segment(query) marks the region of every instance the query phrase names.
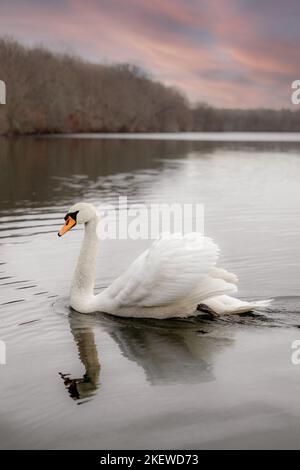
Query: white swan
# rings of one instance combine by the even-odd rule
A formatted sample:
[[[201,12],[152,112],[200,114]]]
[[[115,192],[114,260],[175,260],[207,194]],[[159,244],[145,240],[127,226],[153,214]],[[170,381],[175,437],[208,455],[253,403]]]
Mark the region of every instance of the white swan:
[[[160,319],[172,317],[185,317],[199,314],[197,308],[200,304],[215,314],[222,314],[246,312],[258,308],[265,308],[271,301],[245,302],[226,295],[236,292],[237,277],[233,274],[216,267],[219,250],[216,244],[212,240],[197,233],[163,236],[158,239],[130,265],[128,269],[107,288],[97,295],[94,295],[94,285],[96,261],[99,243],[97,228],[100,219],[95,207],[91,204],[85,203],[78,203],[72,206],[65,217],[65,224],[57,234],[61,236],[77,224],[85,224],[84,238],[71,287],[70,302],[71,307],[81,313],[90,313],[98,311],[125,317],[148,317]]]

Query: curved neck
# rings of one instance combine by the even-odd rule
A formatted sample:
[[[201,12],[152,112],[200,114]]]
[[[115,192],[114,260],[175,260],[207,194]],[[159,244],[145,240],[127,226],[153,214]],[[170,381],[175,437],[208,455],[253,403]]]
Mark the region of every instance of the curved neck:
[[[99,218],[96,214],[89,222],[85,224],[85,229],[84,238],[77,263],[72,283],[71,292],[71,299],[80,296],[81,298],[85,298],[93,296],[95,276],[96,272],[96,258],[98,253],[99,243],[99,239],[96,232],[98,221],[99,223]]]

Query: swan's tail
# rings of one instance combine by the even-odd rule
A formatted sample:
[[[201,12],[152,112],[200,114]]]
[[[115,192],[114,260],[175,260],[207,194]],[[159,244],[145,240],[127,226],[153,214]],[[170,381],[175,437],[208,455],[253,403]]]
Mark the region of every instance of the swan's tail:
[[[274,299],[269,299],[267,300],[263,300],[259,301],[249,302],[249,305],[252,305],[253,308],[258,309],[264,309],[270,306],[270,305],[273,300]]]
[[[221,295],[219,296],[213,297],[202,301],[199,307],[205,309],[205,307],[212,313],[219,315],[228,314],[235,314],[249,312],[255,310],[261,310],[266,308],[269,306],[273,299],[258,301],[248,302],[240,300],[236,298],[225,295]]]

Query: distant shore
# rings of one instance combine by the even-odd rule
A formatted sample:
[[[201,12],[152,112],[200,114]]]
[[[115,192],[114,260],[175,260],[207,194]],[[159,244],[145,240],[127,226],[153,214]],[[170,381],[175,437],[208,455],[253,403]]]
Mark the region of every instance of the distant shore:
[[[45,135],[45,137],[62,138],[87,139],[104,139],[111,140],[115,139],[124,140],[163,140],[192,141],[213,142],[217,141],[230,142],[300,142],[300,132],[180,132],[174,133],[171,132],[167,133],[83,133],[55,134]]]
[[[78,57],[56,54],[42,47],[29,49],[10,39],[0,39],[0,78],[6,85],[6,104],[0,105],[0,135],[28,135],[82,133],[128,133],[225,132],[300,132],[300,110],[296,105],[294,109],[238,109],[216,108],[204,103],[191,104],[180,90],[165,85],[155,80],[146,72],[133,64],[117,64],[109,65],[89,63]]]
[[[112,140],[149,140],[178,141],[211,142],[281,142],[300,143],[300,132],[262,132],[245,132],[241,131],[237,132],[212,132],[183,132],[129,133],[99,133],[95,132],[91,133],[86,132],[80,133],[51,133],[19,135],[0,135],[0,138],[7,139],[22,138],[39,138],[68,139],[89,139]]]

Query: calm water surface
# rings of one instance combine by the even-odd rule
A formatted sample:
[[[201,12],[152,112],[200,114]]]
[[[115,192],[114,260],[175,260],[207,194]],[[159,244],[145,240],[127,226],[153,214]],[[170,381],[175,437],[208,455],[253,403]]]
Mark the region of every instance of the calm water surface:
[[[7,365],[0,365],[0,447],[5,448],[252,448],[300,448],[300,367],[291,363],[291,342],[300,338],[299,258],[300,254],[300,142],[214,142],[158,140],[107,140],[90,138],[24,138],[0,141],[0,339],[7,343]],[[114,318],[104,314],[80,315],[68,308],[68,292],[83,232],[78,228],[59,240],[56,234],[70,205],[83,199],[97,204],[116,203],[118,195],[128,195],[129,203],[203,203],[205,207],[205,232],[216,240],[222,249],[221,265],[236,273],[240,278],[239,296],[246,299],[274,298],[273,306],[263,314],[256,313],[212,321],[204,316],[193,319],[158,321]],[[110,283],[151,242],[147,241],[104,240],[99,258],[96,285],[99,290]]]

